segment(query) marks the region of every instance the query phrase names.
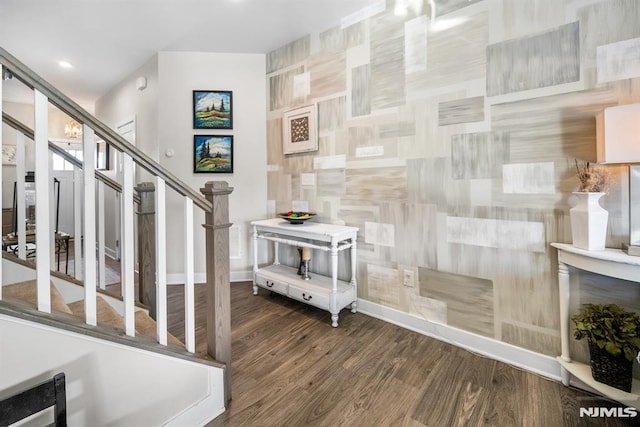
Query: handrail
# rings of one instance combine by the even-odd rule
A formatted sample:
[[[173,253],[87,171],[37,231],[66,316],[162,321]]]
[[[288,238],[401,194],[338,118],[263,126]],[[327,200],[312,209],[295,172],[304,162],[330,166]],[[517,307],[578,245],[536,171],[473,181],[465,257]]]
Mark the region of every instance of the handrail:
[[[55,105],[76,121],[86,124],[93,129],[96,135],[103,139],[110,145],[122,152],[127,154],[139,165],[153,175],[161,178],[180,195],[191,198],[195,204],[206,212],[212,212],[212,204],[200,194],[185,184],[170,172],[123,138],[109,127],[97,119],[61,92],[56,89],[0,46],[0,63],[11,72],[13,76],[32,89],[36,89],[48,98],[51,103]]]
[[[35,138],[34,131],[24,124],[3,111],[2,113],[2,121],[11,127],[19,131],[32,141]],[[65,150],[61,148],[51,141],[48,141],[49,149],[76,167],[82,170],[83,163],[74,156],[70,154]],[[122,192],[122,186],[116,181],[97,170],[94,170],[96,178],[101,181],[114,190],[120,193]],[[134,195],[134,200],[139,204],[139,196]]]

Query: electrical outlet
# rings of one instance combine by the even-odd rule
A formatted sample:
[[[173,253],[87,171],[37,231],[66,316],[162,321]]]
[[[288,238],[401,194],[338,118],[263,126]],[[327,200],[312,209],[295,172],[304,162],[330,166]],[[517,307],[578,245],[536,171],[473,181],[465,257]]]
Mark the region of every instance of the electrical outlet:
[[[404,286],[410,287],[414,287],[414,271],[412,270],[405,269],[403,272],[403,282]]]

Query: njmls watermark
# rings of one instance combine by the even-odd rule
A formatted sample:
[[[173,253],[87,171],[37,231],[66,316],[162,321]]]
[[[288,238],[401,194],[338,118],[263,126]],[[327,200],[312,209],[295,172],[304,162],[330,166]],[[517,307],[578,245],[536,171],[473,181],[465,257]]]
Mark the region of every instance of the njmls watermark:
[[[631,407],[627,407],[617,402],[605,398],[579,397],[576,399],[579,403],[579,418],[623,418],[627,419],[634,418],[640,418],[640,412],[638,409]]]
[[[635,408],[625,407],[579,407],[579,415],[582,419],[584,417],[597,418],[633,418],[638,417],[638,412]]]

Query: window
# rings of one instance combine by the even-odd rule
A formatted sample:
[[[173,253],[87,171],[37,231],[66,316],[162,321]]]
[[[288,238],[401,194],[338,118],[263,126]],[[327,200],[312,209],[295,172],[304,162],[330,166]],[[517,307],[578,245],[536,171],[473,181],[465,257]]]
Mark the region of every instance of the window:
[[[74,167],[71,163],[67,161],[57,154],[53,153],[53,171],[73,171]],[[83,151],[79,149],[68,149],[64,151],[66,151],[71,155],[75,157],[82,162],[83,159]]]

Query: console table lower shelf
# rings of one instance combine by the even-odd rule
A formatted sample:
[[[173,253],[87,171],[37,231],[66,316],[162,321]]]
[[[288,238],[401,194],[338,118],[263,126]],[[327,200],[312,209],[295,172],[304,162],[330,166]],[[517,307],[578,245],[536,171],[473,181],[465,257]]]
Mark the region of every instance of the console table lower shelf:
[[[332,293],[332,278],[317,274],[311,273],[311,279],[305,280],[298,276],[296,269],[278,264],[274,264],[258,269],[255,273],[253,291],[254,295],[257,295],[259,287],[284,295],[302,302],[330,312],[332,316],[332,326],[337,328],[339,311],[348,306],[355,312],[356,293],[355,286],[347,282],[338,280],[336,293]]]
[[[573,361],[569,362],[562,359],[562,357],[556,357],[561,366],[574,376],[603,395],[608,397],[614,400],[636,408],[640,410],[640,381],[633,378],[631,394],[594,380],[591,371],[591,367],[586,364]]]

